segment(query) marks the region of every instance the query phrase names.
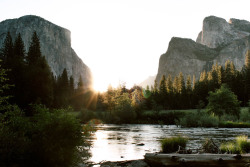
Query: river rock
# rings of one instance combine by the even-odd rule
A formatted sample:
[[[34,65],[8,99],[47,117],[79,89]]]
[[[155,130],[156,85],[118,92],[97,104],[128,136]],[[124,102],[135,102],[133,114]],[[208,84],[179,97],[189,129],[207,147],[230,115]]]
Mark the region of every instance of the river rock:
[[[81,76],[86,87],[91,86],[92,82],[92,77],[91,72],[88,66],[84,64],[82,60],[78,56],[72,48],[71,45],[71,32],[64,28],[54,24],[40,17],[32,15],[28,15],[15,19],[11,19],[0,22],[0,48],[2,48],[4,40],[5,40],[7,32],[9,31],[13,39],[13,41],[20,32],[27,52],[30,44],[32,35],[35,30],[40,40],[41,51],[43,56],[45,57],[55,77],[57,77],[62,74],[64,67],[67,71],[69,76],[73,76],[73,77],[77,83],[80,76]]]

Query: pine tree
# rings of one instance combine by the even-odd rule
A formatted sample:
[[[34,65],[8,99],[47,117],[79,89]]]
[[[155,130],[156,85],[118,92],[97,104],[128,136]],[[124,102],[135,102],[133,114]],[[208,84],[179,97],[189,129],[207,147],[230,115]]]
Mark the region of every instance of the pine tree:
[[[14,54],[12,62],[12,68],[11,72],[13,77],[14,88],[14,97],[13,99],[15,103],[22,107],[26,104],[24,104],[24,99],[26,99],[22,96],[26,93],[25,92],[27,89],[26,79],[27,79],[25,75],[26,68],[25,59],[25,50],[24,43],[21,37],[20,32],[15,40],[13,50],[13,54]]]
[[[173,84],[171,75],[168,75],[166,83],[167,91],[169,93],[173,92]]]
[[[42,56],[40,48],[40,42],[36,32],[34,32],[32,38],[32,40],[29,47],[28,55],[26,60],[28,65],[27,68],[27,77],[29,81],[28,85],[27,96],[27,104],[33,103],[37,103],[44,104],[49,107],[52,103],[53,97],[53,81],[50,69],[44,56]]]
[[[165,75],[163,75],[161,81],[160,80],[159,91],[159,100],[160,104],[164,107],[162,108],[166,108],[167,104],[166,105],[167,101],[167,95],[166,80]]]
[[[40,46],[40,42],[36,32],[34,32],[32,38],[32,42],[30,44],[28,53],[27,57],[27,61],[28,65],[35,65],[37,63],[39,64],[41,60],[40,60],[42,56]]]
[[[154,84],[153,93],[156,94],[158,93],[158,84],[156,79],[154,82]]]
[[[193,90],[192,89],[191,76],[189,74],[187,77],[187,83],[186,81],[187,85],[187,90],[189,91]]]
[[[174,90],[177,94],[178,90],[178,77],[175,76],[174,78],[173,85]]]
[[[3,44],[3,48],[1,50],[0,54],[0,58],[2,61],[2,66],[4,70],[5,68],[5,72],[8,77],[8,81],[5,82],[9,85],[10,85],[10,89],[8,89],[4,91],[4,95],[11,97],[11,101],[14,95],[13,87],[14,85],[14,79],[15,75],[11,72],[13,67],[12,65],[12,61],[14,56],[13,51],[13,45],[12,38],[10,34],[10,32],[8,32],[5,39]]]
[[[178,78],[178,84],[177,89],[179,93],[183,93],[181,92],[185,91],[185,84],[184,77],[182,72],[180,72]]]
[[[79,110],[78,111],[83,108],[86,107],[86,102],[85,97],[86,93],[84,87],[83,81],[81,76],[80,74],[77,85],[77,89],[75,90],[74,101],[74,106],[75,110]]]
[[[193,75],[192,88],[193,91],[195,89],[195,85],[196,81],[195,75]]]
[[[167,93],[166,83],[166,80],[165,75],[163,75],[161,80],[160,83],[159,88],[159,92],[163,99],[166,95]]]
[[[13,45],[12,38],[10,34],[10,32],[8,32],[5,39],[3,44],[3,48],[1,50],[0,58],[3,62],[3,68],[8,69],[9,69],[10,63],[11,65],[11,61],[13,57]]]
[[[248,50],[245,57],[245,85],[246,99],[247,101],[250,100],[250,50]]]

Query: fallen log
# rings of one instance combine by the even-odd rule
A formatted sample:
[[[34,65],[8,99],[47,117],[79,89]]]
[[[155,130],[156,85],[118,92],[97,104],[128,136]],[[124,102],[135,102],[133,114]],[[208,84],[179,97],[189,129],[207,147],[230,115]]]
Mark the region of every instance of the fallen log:
[[[145,156],[145,162],[147,162],[150,166],[155,167],[184,167],[250,167],[250,154],[244,154],[240,155],[234,154],[164,154],[150,153],[146,153]]]

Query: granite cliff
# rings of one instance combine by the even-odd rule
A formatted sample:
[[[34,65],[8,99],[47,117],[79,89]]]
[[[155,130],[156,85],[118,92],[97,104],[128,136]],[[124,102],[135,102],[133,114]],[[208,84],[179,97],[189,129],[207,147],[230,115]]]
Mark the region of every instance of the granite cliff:
[[[71,32],[66,29],[56,25],[38,16],[28,15],[29,16],[24,16],[17,19],[11,19],[0,22],[0,47],[1,49],[7,33],[9,31],[13,39],[20,33],[24,42],[27,52],[30,43],[33,32],[36,31],[40,40],[42,54],[46,59],[53,73],[56,77],[62,74],[64,68],[66,68],[69,76],[73,76],[76,83],[81,76],[86,87],[91,86],[92,82],[92,78],[90,69],[86,66],[71,47]]]
[[[229,22],[221,18],[213,16],[209,16],[204,19],[203,23],[202,30],[197,37],[196,42],[190,39],[180,38],[173,37],[170,42],[166,53],[161,56],[159,62],[158,73],[156,79],[159,83],[162,76],[163,75],[167,76],[171,73],[172,77],[178,75],[181,71],[186,77],[188,74],[195,75],[197,80],[199,77],[201,72],[205,70],[207,71],[211,69],[212,65],[218,62],[219,65],[224,65],[227,60],[233,61],[236,68],[240,71],[243,66],[246,52],[250,47],[250,22],[243,20],[234,19],[230,19]]]

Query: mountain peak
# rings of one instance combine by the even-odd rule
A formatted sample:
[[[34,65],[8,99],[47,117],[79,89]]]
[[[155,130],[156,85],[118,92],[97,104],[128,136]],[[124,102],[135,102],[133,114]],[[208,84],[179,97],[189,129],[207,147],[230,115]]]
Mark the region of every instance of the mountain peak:
[[[70,31],[44,19],[41,17],[33,15],[28,15],[15,19],[11,19],[0,22],[0,48],[1,48],[4,40],[8,31],[9,31],[14,40],[20,32],[25,45],[26,50],[27,52],[32,35],[35,30],[40,40],[41,50],[43,55],[46,59],[54,75],[57,77],[62,74],[64,68],[66,68],[69,76],[73,76],[76,82],[79,78],[81,76],[83,80],[86,87],[91,85],[92,81],[91,73],[89,69],[82,61],[77,55],[71,47],[71,35]]]

